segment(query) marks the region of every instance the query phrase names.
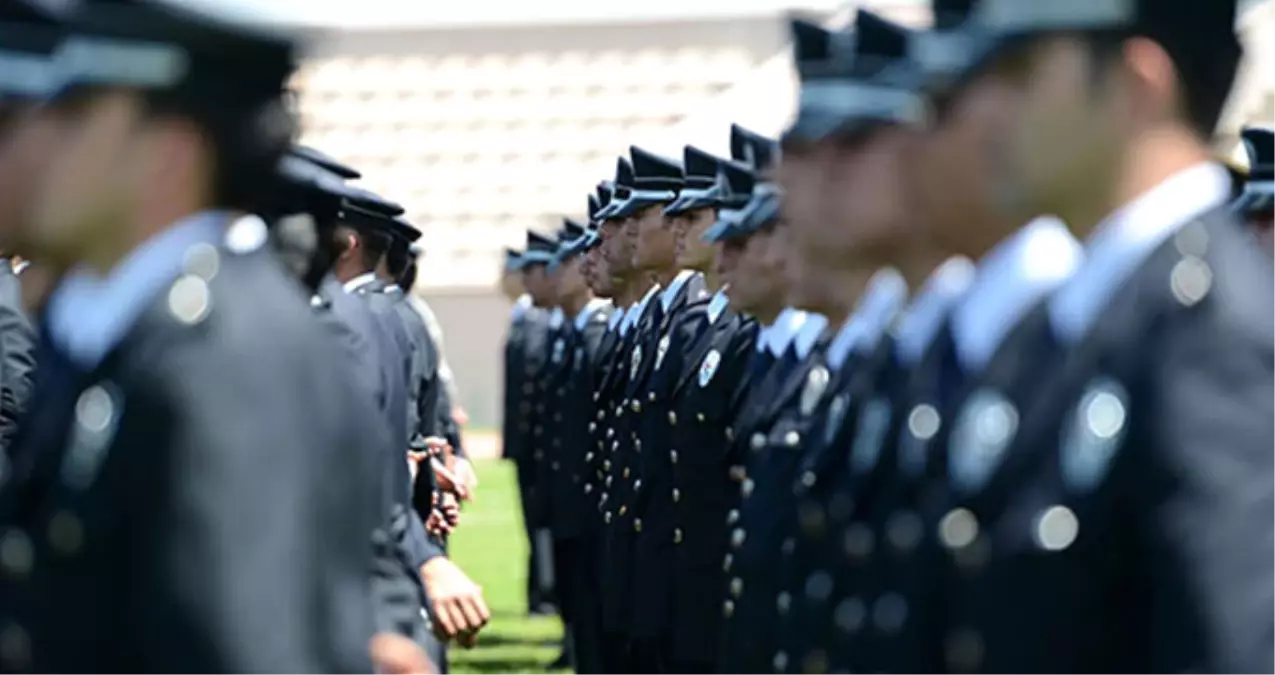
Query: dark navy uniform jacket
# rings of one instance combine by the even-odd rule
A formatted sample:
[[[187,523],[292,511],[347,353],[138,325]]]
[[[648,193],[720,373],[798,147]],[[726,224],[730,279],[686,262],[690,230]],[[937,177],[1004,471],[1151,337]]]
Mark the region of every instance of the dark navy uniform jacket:
[[[747,476],[741,485],[739,515],[726,525],[730,531],[730,550],[724,563],[726,571],[723,605],[724,625],[721,669],[730,672],[756,672],[766,669],[785,670],[784,662],[777,665],[778,613],[786,609],[779,585],[779,566],[785,550],[790,549],[784,524],[789,520],[792,480],[803,449],[803,431],[782,423],[785,408],[795,405],[806,410],[812,385],[822,394],[827,384],[827,369],[822,363],[822,347],[815,344],[827,322],[822,316],[801,313],[799,331],[772,369],[775,377],[766,379],[749,402],[736,425],[735,443],[746,442]],[[822,379],[822,386],[811,384]]]
[[[1221,167],[1202,165],[1178,174],[1098,227],[1086,261],[1049,301],[1050,361],[1057,364],[1037,385],[1039,392],[1024,408],[990,388],[958,414],[982,427],[976,435],[959,415],[947,445],[949,509],[939,522],[939,543],[947,552],[944,655],[951,668],[997,671],[1140,672],[1264,672],[1272,669],[1272,495],[1272,310],[1271,263],[1225,212],[1226,180]]]
[[[671,485],[667,498],[672,504],[670,542],[670,583],[669,633],[673,659],[679,663],[715,663],[722,619],[720,591],[723,557],[727,549],[727,532],[723,526],[738,493],[738,484],[730,479],[727,431],[737,412],[732,406],[732,395],[749,366],[757,333],[757,323],[727,309],[726,295],[716,294],[703,311],[687,317],[687,331],[696,336],[679,351],[681,362],[670,396],[667,458]]]
[[[4,551],[0,573],[4,671],[341,672],[369,669],[367,642],[373,626],[368,584],[371,552],[367,541],[376,519],[373,468],[362,451],[364,421],[376,413],[339,367],[344,353],[317,325],[302,291],[262,245],[268,239],[261,221],[236,223],[224,240],[225,215],[199,214],[170,227],[120,265],[106,286],[60,287],[47,308],[37,381],[27,420],[13,448],[26,465],[0,496]]]

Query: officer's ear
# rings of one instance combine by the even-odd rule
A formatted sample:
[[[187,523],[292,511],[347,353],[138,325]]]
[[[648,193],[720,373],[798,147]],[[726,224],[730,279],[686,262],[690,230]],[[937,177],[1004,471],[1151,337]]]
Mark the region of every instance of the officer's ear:
[[[340,226],[334,230],[333,235],[338,252],[338,259],[344,260],[356,255],[361,255],[361,242],[359,238],[352,228]]]

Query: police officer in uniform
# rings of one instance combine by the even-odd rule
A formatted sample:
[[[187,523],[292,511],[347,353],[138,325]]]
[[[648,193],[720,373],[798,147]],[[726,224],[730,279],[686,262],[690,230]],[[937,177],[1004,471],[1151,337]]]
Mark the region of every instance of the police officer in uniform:
[[[790,541],[781,564],[780,644],[775,656],[776,667],[803,672],[825,672],[831,668],[873,669],[862,644],[853,651],[854,665],[835,662],[830,631],[841,585],[861,583],[865,575],[859,560],[849,557],[852,568],[842,575],[841,532],[857,507],[866,509],[877,474],[876,454],[889,413],[888,404],[873,397],[878,373],[891,364],[892,342],[881,339],[906,298],[906,283],[892,266],[902,261],[896,255],[915,235],[903,211],[903,151],[912,140],[906,126],[917,121],[919,97],[905,91],[907,31],[861,9],[850,33],[832,33],[804,21],[793,21],[794,49],[803,88],[802,104],[794,125],[785,135],[785,162],[776,173],[786,188],[785,211],[792,226],[802,273],[792,279],[799,306],[826,314],[832,323],[827,351],[814,369],[798,404],[787,408],[779,425],[804,438],[804,446],[791,487]],[[874,437],[856,447],[849,444],[861,405],[869,408]],[[813,177],[826,174],[833,182],[821,184]],[[836,90],[835,100],[820,93]]]
[[[671,537],[669,637],[666,672],[714,672],[722,620],[719,592],[722,558],[727,549],[726,532],[722,527],[738,487],[729,477],[727,431],[737,411],[731,408],[733,394],[747,368],[757,335],[757,322],[729,308],[728,283],[735,270],[735,252],[727,253],[726,240],[740,237],[733,225],[719,225],[719,215],[729,211],[736,212],[748,202],[755,176],[747,167],[729,160],[705,156],[689,145],[686,150],[687,187],[664,212],[673,217],[678,236],[678,266],[703,273],[706,287],[716,291],[701,311],[688,311],[673,329],[677,372],[668,397],[668,458],[671,488]]]
[[[64,141],[41,179],[28,235],[32,253],[62,269],[83,265],[60,281],[45,307],[39,351],[40,367],[27,419],[11,450],[23,470],[15,471],[0,501],[5,528],[1,656],[4,670],[365,671],[373,618],[366,594],[373,498],[368,485],[357,482],[334,490],[331,475],[362,475],[362,461],[349,452],[361,441],[356,413],[367,404],[330,363],[341,358],[339,349],[315,324],[306,300],[263,245],[268,236],[259,218],[232,222],[226,210],[255,211],[271,193],[276,162],[288,146],[290,129],[280,93],[293,65],[293,42],[195,11],[151,4],[98,3],[76,6],[56,56],[59,90],[46,111],[66,125]],[[363,602],[350,603],[350,588],[363,588]]]
[[[582,234],[564,243],[555,262],[557,297],[568,320],[552,348],[551,359],[556,365],[554,416],[557,436],[549,454],[549,465],[546,480],[551,528],[554,536],[554,562],[564,623],[567,629],[566,652],[577,672],[601,672],[600,614],[591,536],[596,533],[595,497],[585,489],[588,466],[585,458],[591,447],[588,424],[593,418],[591,375],[611,311],[610,302],[594,297],[581,269],[590,235],[581,228]]]
[[[685,186],[694,184],[678,163],[632,147],[631,152],[638,187],[618,213],[629,218],[626,227],[635,228],[634,267],[649,272],[660,288],[648,307],[650,322],[645,329],[646,341],[635,347],[627,393],[632,447],[631,464],[634,476],[624,486],[631,489],[621,504],[629,507],[633,528],[633,550],[631,566],[632,620],[630,628],[635,651],[654,659],[652,666],[659,671],[669,668],[671,557],[674,535],[672,516],[672,468],[667,451],[671,426],[667,415],[671,390],[677,381],[685,343],[680,323],[706,307],[710,296],[698,271],[677,268],[677,233],[665,211]],[[691,159],[690,169],[700,174],[700,181],[707,180],[704,164],[716,165],[712,158],[693,148],[685,155]]]
[[[604,534],[601,588],[604,636],[609,672],[647,669],[652,665],[649,653],[634,654],[630,648],[631,600],[630,561],[633,523],[628,502],[636,476],[633,464],[636,435],[634,425],[633,392],[628,388],[641,371],[643,358],[652,358],[655,346],[647,328],[656,309],[652,302],[659,289],[647,272],[636,269],[634,252],[638,224],[630,217],[644,201],[651,207],[650,197],[672,199],[667,195],[681,180],[670,176],[666,168],[652,161],[640,182],[628,158],[617,161],[616,192],[611,203],[599,213],[604,251],[611,274],[624,279],[628,306],[618,328],[622,339],[607,377],[599,390],[599,405],[605,404],[608,414],[605,424],[604,491],[600,498],[603,509]],[[631,655],[639,659],[637,663],[630,662]]]
[[[754,389],[732,431],[736,443],[748,444],[734,452],[746,468],[740,488],[739,518],[732,518],[723,610],[726,617],[721,669],[730,672],[763,672],[774,668],[778,612],[784,609],[776,585],[781,548],[785,547],[779,524],[786,510],[784,492],[790,490],[792,470],[800,453],[801,433],[775,424],[785,407],[795,400],[810,397],[802,393],[817,361],[816,342],[827,323],[823,317],[792,311],[792,339],[780,352],[774,364]],[[791,251],[786,226],[779,220],[780,190],[772,183],[759,184],[740,219],[746,229],[769,229],[766,256],[771,259],[789,260]],[[788,295],[785,282],[785,306]]]
[[[1031,379],[1040,393],[1025,406],[995,394],[972,400],[960,414],[978,422],[978,434],[957,419],[948,444],[949,509],[940,522],[939,541],[950,554],[944,597],[948,616],[944,652],[950,668],[988,670],[1168,670],[1271,671],[1272,453],[1272,299],[1269,262],[1232,218],[1226,170],[1211,160],[1206,143],[1227,96],[1240,55],[1232,2],[1098,4],[1051,15],[1030,2],[980,4],[968,29],[986,37],[978,51],[959,50],[962,71],[1029,55],[1025,68],[1000,72],[1020,99],[1009,118],[997,181],[1017,214],[1052,211],[1086,242],[1086,259],[1045,305],[1047,370]],[[1060,82],[1058,63],[1082,63],[1092,77]],[[1059,125],[1084,131],[1058,144]]]
[[[526,326],[521,382],[522,402],[526,404],[524,434],[519,444],[519,453],[516,459],[523,510],[530,550],[529,570],[528,574],[530,610],[538,613],[552,607],[552,580],[549,560],[551,540],[542,535],[544,520],[542,486],[538,484],[540,463],[544,458],[546,403],[543,396],[544,380],[552,343],[552,335],[561,324],[561,312],[554,312],[557,294],[547,278],[547,268],[556,250],[556,243],[544,235],[528,231],[522,265],[523,282],[539,315],[535,322]]]

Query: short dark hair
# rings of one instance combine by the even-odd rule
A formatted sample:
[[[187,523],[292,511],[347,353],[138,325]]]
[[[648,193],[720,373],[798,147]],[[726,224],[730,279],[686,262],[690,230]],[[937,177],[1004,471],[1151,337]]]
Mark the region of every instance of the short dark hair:
[[[1137,36],[1150,38],[1164,49],[1177,71],[1183,119],[1200,137],[1207,139],[1213,136],[1234,83],[1243,50],[1237,38],[1233,35],[1217,44],[1201,44],[1200,37],[1189,28],[1173,26],[1150,26],[1135,30],[1094,32],[1086,35],[1095,65],[1105,65],[1120,57],[1126,39]]]
[[[205,134],[213,152],[212,200],[214,206],[248,212],[259,212],[268,206],[278,186],[277,165],[294,140],[298,125],[281,96],[274,98],[258,98],[242,101],[233,96],[219,94],[215,86],[144,92],[142,98],[146,114],[153,117],[173,116],[191,120]]]
[[[401,240],[392,240],[386,253],[387,268],[391,276],[397,279],[405,273],[407,268],[412,257],[410,253],[408,245]]]
[[[418,272],[418,265],[415,260],[411,260],[404,270],[399,280],[399,286],[406,291],[410,291],[415,285]]]
[[[340,223],[332,229],[332,236],[334,259],[348,250],[347,237],[352,234],[358,237],[360,243],[361,257],[360,261],[364,271],[373,271],[387,251],[390,243],[388,234]]]

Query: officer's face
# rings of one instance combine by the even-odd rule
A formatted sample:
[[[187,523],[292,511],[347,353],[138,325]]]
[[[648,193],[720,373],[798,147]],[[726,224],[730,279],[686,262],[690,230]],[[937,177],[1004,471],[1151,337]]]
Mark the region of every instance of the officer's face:
[[[12,104],[0,109],[0,248],[6,251],[25,250],[25,241],[35,189],[47,166],[57,138],[57,128],[50,117],[40,114],[31,106]]]
[[[748,312],[756,311],[761,305],[765,297],[768,250],[771,234],[770,230],[763,230],[751,235],[743,242],[737,257],[730,298],[732,305],[741,311]]]
[[[550,283],[545,264],[533,264],[524,268],[523,275],[523,282],[535,305],[539,307],[545,307],[552,306],[555,302],[556,289]]]
[[[872,267],[898,263],[899,249],[917,234],[909,230],[906,215],[910,200],[905,184],[909,144],[914,141],[911,130],[897,125],[878,125],[832,139],[825,174],[825,195],[818,226],[811,228],[800,238],[802,258],[820,267],[853,265],[859,263]]]
[[[916,155],[910,163],[910,173],[915,190],[918,220],[939,243],[942,249],[977,259],[1011,230],[1026,221],[1016,222],[995,209],[992,161],[997,136],[1003,132],[1018,98],[1008,82],[992,73],[986,73],[958,90],[946,93],[934,101],[935,115],[916,149]]]
[[[799,145],[786,144],[784,159],[775,169],[774,178],[784,191],[782,206],[784,217],[792,229],[792,236],[799,250],[805,250],[807,241],[813,237],[813,232],[824,225],[822,219],[825,208],[821,202],[827,198],[826,172],[829,155],[828,145],[807,143]]]
[[[744,240],[732,239],[715,243],[715,267],[723,286],[733,286],[735,275],[739,265],[739,261],[744,249]]]
[[[587,263],[586,272],[586,280],[595,294],[604,297],[610,297],[612,293],[612,280],[609,269],[609,265],[604,255],[603,246],[595,246],[585,254]]]
[[[632,245],[628,230],[628,222],[615,219],[605,221],[600,228],[600,232],[603,238],[603,248],[607,266],[612,277],[620,279],[627,278],[632,272]]]
[[[57,125],[60,139],[40,187],[33,217],[32,243],[41,254],[63,264],[73,264],[100,255],[106,265],[113,263],[116,249],[132,247],[127,235],[131,226],[157,227],[180,216],[188,212],[178,204],[166,209],[157,204],[191,192],[205,177],[196,173],[201,160],[197,137],[187,125],[144,119],[139,97],[122,91],[104,91],[59,101],[47,110]]]
[[[507,298],[513,299],[519,297],[524,291],[521,272],[506,271],[502,275],[500,283],[502,292]]]
[[[577,297],[588,290],[582,270],[583,262],[583,256],[575,255],[558,267],[552,275],[556,288],[556,296],[560,303],[569,298]]]
[[[714,263],[715,253],[714,245],[703,242],[703,236],[717,220],[717,209],[703,208],[684,213],[674,220],[676,240],[676,259],[678,268],[701,270],[708,269]]]
[[[1134,109],[1144,103],[1131,101],[1122,68],[1096,63],[1092,50],[1075,37],[1053,37],[1009,53],[997,61],[999,72],[1017,91],[1019,102],[1001,139],[1003,145],[992,156],[1000,206],[1021,221],[1043,213],[1056,214],[1065,218],[1075,209],[1105,192],[1104,187],[1114,184],[1119,152],[1130,123],[1141,114]]]
[[[746,244],[734,277],[736,284],[746,286],[747,301],[752,309],[777,308],[787,302],[787,260],[790,250],[788,228],[782,225],[772,225],[751,236]]]
[[[674,266],[676,251],[676,236],[671,219],[663,215],[663,205],[654,205],[644,209],[635,216],[637,237],[635,242],[634,257],[635,267],[642,269],[665,269]]]

